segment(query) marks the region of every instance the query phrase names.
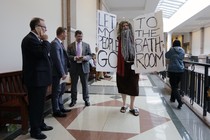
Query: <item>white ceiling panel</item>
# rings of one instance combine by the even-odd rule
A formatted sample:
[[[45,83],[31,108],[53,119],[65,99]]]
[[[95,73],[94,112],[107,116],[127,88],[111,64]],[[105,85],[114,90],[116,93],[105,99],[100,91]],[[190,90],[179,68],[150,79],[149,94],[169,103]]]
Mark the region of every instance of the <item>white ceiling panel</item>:
[[[159,1],[164,1],[162,0],[102,0],[102,1],[106,6],[110,13],[116,14],[118,18],[118,20],[126,19],[127,20],[131,20],[136,17],[140,15],[149,13],[154,12],[158,9],[155,8],[157,8]],[[191,32],[199,29],[202,27],[206,27],[210,26],[210,6],[208,6],[208,7],[202,10],[198,13],[178,26],[171,31],[173,32]],[[175,10],[180,7],[180,2],[176,2],[178,1],[185,2],[191,0],[167,0],[171,8],[167,8],[167,4],[165,4],[165,11],[163,11],[163,14],[165,14],[169,17],[172,15],[170,14],[174,14],[173,8],[174,6]],[[178,8],[177,6],[178,4]]]

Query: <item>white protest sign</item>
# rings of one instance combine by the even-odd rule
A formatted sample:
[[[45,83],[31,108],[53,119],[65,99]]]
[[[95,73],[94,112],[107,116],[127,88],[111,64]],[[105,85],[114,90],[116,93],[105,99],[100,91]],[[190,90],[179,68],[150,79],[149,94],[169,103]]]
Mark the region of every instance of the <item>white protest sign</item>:
[[[115,31],[116,25],[116,15],[111,14],[103,11],[98,10],[97,13],[97,42],[98,50],[96,58],[97,62],[96,66],[96,70],[99,71],[113,72],[116,71],[117,63],[117,43]]]
[[[135,59],[134,63],[135,67],[135,72],[138,73],[144,73],[157,71],[161,71],[165,70],[165,60],[164,45],[163,24],[162,15],[162,11],[154,13],[139,16],[134,19],[134,29],[135,49]]]

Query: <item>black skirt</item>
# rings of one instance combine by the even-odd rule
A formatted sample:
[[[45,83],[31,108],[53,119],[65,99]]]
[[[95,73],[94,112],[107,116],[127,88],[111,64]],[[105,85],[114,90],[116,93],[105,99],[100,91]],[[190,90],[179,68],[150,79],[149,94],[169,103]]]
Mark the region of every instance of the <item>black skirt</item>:
[[[135,71],[131,69],[131,65],[133,65],[133,63],[128,63],[124,62],[124,77],[120,76],[117,73],[117,77],[116,77],[118,92],[124,94],[132,96],[138,96],[139,94],[139,88],[138,84],[139,80],[139,74],[135,74]]]

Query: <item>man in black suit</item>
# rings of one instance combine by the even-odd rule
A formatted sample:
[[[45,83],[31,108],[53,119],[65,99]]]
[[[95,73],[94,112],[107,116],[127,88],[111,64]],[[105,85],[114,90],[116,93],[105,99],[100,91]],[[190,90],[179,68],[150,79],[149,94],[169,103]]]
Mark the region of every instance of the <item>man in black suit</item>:
[[[29,109],[30,133],[31,137],[37,139],[44,139],[48,137],[40,131],[46,131],[51,130],[54,128],[50,126],[47,126],[44,122],[43,111],[44,113],[45,94],[46,96],[47,87],[51,84],[52,78],[52,72],[50,56],[50,44],[48,41],[48,36],[45,34],[46,30],[47,32],[45,23],[43,19],[35,17],[30,22],[30,24],[31,32],[26,35],[22,41],[21,47],[22,51],[23,69],[23,81],[26,86],[28,94]]]
[[[66,28],[60,27],[58,27],[56,31],[56,36],[57,36],[51,43],[51,56],[53,64],[53,73],[52,92],[52,102],[53,116],[56,117],[66,117],[66,114],[64,113],[71,111],[70,109],[64,109],[63,101],[62,96],[63,95],[65,91],[66,84],[65,82],[61,83],[60,84],[61,79],[64,80],[67,78],[68,70],[69,66],[70,66],[68,58],[67,53],[62,43],[63,39],[64,41],[67,35],[66,32]]]
[[[78,30],[75,33],[75,35],[76,41],[72,43],[68,46],[67,51],[71,65],[70,73],[71,79],[71,102],[69,106],[72,107],[76,104],[77,96],[77,88],[78,78],[80,77],[82,88],[83,99],[85,102],[85,106],[90,106],[89,98],[88,83],[89,71],[90,73],[89,61],[92,57],[91,56],[91,52],[89,44],[86,43],[82,41],[83,36],[82,31]]]

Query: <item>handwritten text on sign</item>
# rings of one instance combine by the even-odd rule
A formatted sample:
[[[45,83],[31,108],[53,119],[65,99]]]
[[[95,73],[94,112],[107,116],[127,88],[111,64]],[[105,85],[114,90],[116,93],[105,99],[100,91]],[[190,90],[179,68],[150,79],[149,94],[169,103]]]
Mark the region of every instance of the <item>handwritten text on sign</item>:
[[[161,11],[156,13],[148,14],[149,15],[140,16],[134,19],[134,29],[135,49],[135,72],[138,73],[147,72],[160,71],[164,70],[164,66],[165,61],[164,56],[164,51],[163,44],[164,46],[163,38],[164,40],[163,33],[163,28],[162,15]]]
[[[115,32],[116,24],[116,15],[111,14],[103,11],[98,10],[97,15],[97,44],[99,51],[98,49],[97,56],[97,61],[96,70],[99,71],[116,71],[117,63],[117,44]]]

